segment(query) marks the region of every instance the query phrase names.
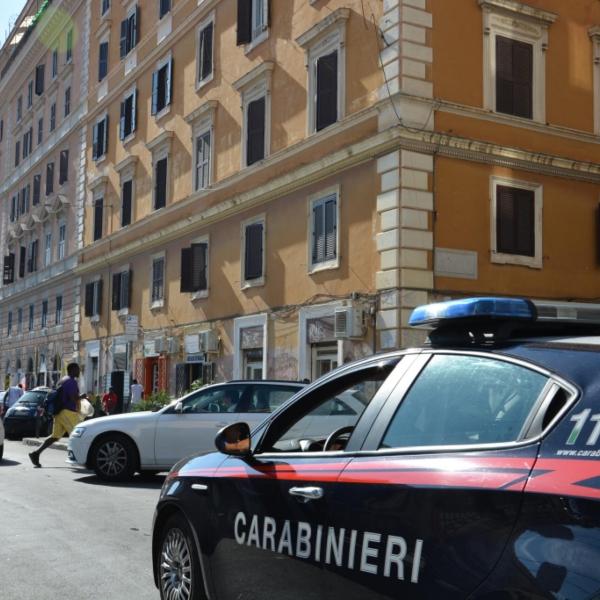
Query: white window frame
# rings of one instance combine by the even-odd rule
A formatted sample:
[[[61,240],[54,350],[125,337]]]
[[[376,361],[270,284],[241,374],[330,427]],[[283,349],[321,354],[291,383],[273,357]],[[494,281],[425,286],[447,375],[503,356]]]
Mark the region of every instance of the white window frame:
[[[309,266],[309,274],[316,273],[325,270],[330,270],[339,268],[340,264],[340,218],[341,188],[339,184],[322,190],[317,193],[310,195],[308,199],[308,248],[307,263]],[[336,195],[336,255],[335,259],[314,263],[312,254],[314,226],[313,217],[313,207],[317,204],[324,201],[331,195]]]
[[[165,304],[166,292],[167,288],[166,283],[166,252],[164,251],[150,256],[150,292],[149,296],[150,308],[153,310],[163,308]],[[154,262],[161,259],[163,260],[163,294],[161,299],[157,300],[153,300],[152,296],[154,284]]]
[[[194,128],[193,145],[193,160],[194,164],[193,177],[193,188],[196,193],[210,188],[213,181],[213,172],[214,140],[214,129],[212,119],[209,119],[202,121]],[[210,135],[209,146],[208,169],[208,180],[207,185],[203,186],[198,185],[198,169],[199,165],[198,156],[198,139],[208,134]]]
[[[216,33],[215,24],[215,12],[214,10],[197,26],[196,39],[196,91],[198,91],[209,83],[214,79],[215,65],[215,56],[214,52],[215,48],[215,37]],[[200,43],[201,37],[201,33],[211,22],[213,26],[212,47],[212,67],[210,75],[203,79],[199,78],[200,70],[200,53],[201,47]]]
[[[44,250],[44,267],[49,267],[52,263],[52,231],[47,228],[44,232],[44,241],[45,245]]]
[[[263,286],[265,285],[266,269],[266,214],[264,213],[246,220],[241,223],[241,251],[240,262],[241,266],[240,279],[242,283],[242,290],[246,289]],[[259,223],[262,224],[263,228],[262,237],[262,246],[263,250],[262,255],[262,264],[261,277],[253,280],[245,280],[246,246],[246,230],[248,226]]]
[[[192,291],[191,298],[192,301],[208,298],[210,291],[210,237],[208,233],[204,235],[196,238],[191,241],[191,244],[206,244],[206,253],[205,257],[206,265],[206,289],[193,292]]]
[[[169,201],[171,198],[172,186],[171,182],[172,164],[172,153],[171,148],[173,135],[173,131],[165,131],[146,144],[146,148],[151,152],[152,156],[152,213],[163,209],[169,206]],[[164,158],[167,158],[167,171],[166,194],[165,207],[156,208],[156,187],[155,182],[157,162]]]
[[[336,50],[338,54],[338,76],[337,80],[338,88],[337,99],[338,103],[337,110],[338,116],[337,123],[345,118],[346,94],[346,57],[345,53],[346,37],[346,23],[349,17],[349,9],[337,9],[297,38],[296,42],[305,49],[306,54],[305,58],[308,78],[307,109],[307,135],[316,134],[316,99],[317,77],[316,69],[318,59]]]
[[[167,66],[169,73],[169,81],[172,81],[173,73],[171,69],[172,53],[170,51],[167,55],[157,62],[154,72],[160,71],[163,67]],[[170,97],[169,103],[154,115],[151,115],[158,121],[163,117],[171,112],[171,108],[173,104],[173,97]],[[151,91],[150,98],[150,102],[152,102],[152,89]],[[175,88],[172,86],[174,91]]]
[[[513,0],[478,0],[483,13],[483,58],[484,108],[500,116],[514,119],[546,123],[546,52],[548,45],[548,26],[557,18],[554,14],[527,6]],[[533,48],[532,103],[532,119],[496,112],[496,38],[499,36],[530,44]]]
[[[269,38],[269,0],[252,0],[251,15],[252,22],[251,23],[251,41],[245,45],[245,55],[250,52],[260,44]],[[257,13],[256,7],[260,4],[262,4],[263,24],[260,31],[255,29],[254,22],[255,16]]]
[[[493,176],[490,180],[491,258],[491,263],[516,265],[539,269],[543,268],[543,257],[542,253],[543,243],[542,235],[543,229],[543,185],[532,182]],[[534,191],[534,243],[535,253],[533,257],[497,252],[497,222],[496,218],[497,202],[497,186],[504,186]]]
[[[245,317],[241,317],[234,319],[234,336],[233,379],[239,379],[243,377],[242,368],[243,365],[241,343],[241,333],[242,329],[263,326],[263,368],[262,366],[263,379],[267,379],[268,351],[268,314],[259,314]]]

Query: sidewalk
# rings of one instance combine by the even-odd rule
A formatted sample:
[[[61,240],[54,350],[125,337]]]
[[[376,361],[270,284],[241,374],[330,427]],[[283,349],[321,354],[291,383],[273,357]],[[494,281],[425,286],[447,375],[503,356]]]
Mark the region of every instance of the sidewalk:
[[[22,439],[23,444],[30,446],[36,447],[40,447],[45,438],[26,438],[28,437]],[[67,450],[68,440],[67,438],[62,438],[61,440],[54,443],[50,448],[57,449],[65,451]]]

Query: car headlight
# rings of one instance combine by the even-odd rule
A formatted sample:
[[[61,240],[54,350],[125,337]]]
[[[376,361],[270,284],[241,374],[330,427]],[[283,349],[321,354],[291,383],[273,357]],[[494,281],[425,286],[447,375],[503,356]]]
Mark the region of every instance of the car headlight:
[[[76,427],[71,434],[71,437],[75,438],[79,438],[80,437],[85,433],[86,429],[85,427]]]

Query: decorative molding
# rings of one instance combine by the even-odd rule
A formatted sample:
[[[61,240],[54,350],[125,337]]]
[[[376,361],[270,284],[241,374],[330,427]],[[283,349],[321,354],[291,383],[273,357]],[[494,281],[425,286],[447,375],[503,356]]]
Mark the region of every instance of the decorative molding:
[[[543,24],[548,25],[554,23],[559,16],[554,13],[536,8],[513,0],[478,0],[478,4],[484,9],[494,11],[504,11],[512,16],[525,17]]]
[[[275,66],[274,61],[264,61],[233,83],[232,85],[236,91],[242,93],[254,84],[259,83],[259,80],[263,80],[267,82],[267,86],[270,90],[270,82],[271,74]]]
[[[150,141],[146,143],[146,147],[149,151],[153,153],[158,150],[162,148],[162,146],[170,146],[172,142],[174,135],[174,131],[165,130],[157,136]]]
[[[185,122],[192,127],[197,121],[205,119],[209,119],[214,121],[214,115],[216,111],[218,105],[218,101],[214,100],[207,101],[184,117]]]
[[[139,161],[138,156],[131,154],[124,159],[118,163],[114,167],[115,171],[122,175],[124,171],[129,171],[127,170],[135,171],[138,161]]]
[[[341,21],[347,21],[350,16],[350,9],[346,8],[338,8],[298,37],[295,40],[297,44],[304,48],[313,44],[320,36],[328,31],[328,29],[332,27]]]

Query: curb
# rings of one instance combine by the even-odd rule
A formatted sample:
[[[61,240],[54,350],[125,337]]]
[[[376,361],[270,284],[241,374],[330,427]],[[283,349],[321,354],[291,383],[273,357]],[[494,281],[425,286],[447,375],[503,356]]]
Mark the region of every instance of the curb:
[[[45,438],[23,438],[22,441],[25,445],[29,446],[40,447]],[[60,450],[67,451],[68,446],[68,442],[60,440],[56,442],[49,447],[51,448]]]

